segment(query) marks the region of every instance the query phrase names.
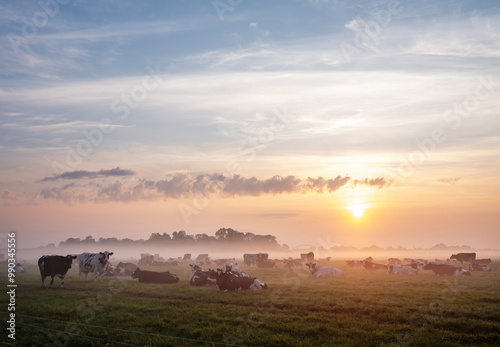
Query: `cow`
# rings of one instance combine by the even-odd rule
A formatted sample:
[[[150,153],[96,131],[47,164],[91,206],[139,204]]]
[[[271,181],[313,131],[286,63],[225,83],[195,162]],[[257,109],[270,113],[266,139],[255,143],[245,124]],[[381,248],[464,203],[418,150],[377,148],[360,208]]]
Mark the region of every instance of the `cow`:
[[[139,279],[139,283],[163,283],[161,284],[168,283],[175,283],[179,282],[178,276],[170,273],[171,272],[163,272],[143,271],[138,267],[131,276],[134,279]]]
[[[243,256],[245,265],[249,266],[253,264],[257,264],[260,262],[265,261],[268,259],[268,255],[267,253],[263,253],[251,254],[245,253]]]
[[[15,273],[25,273],[26,271],[20,263],[19,263],[15,265],[14,268]]]
[[[389,258],[388,261],[389,264],[396,265],[400,265],[402,263],[400,259],[396,258]]]
[[[362,263],[365,269],[370,270],[386,270],[387,268],[387,266],[385,265],[373,263],[369,261],[365,260],[363,260]]]
[[[492,272],[491,267],[479,265],[479,264],[474,262],[474,263],[469,264],[469,271],[481,271]]]
[[[476,258],[475,263],[480,264],[485,264],[490,263],[492,262],[491,258],[487,258],[489,259],[477,259]]]
[[[201,267],[197,265],[193,264],[188,265],[191,267],[190,285],[194,286],[198,286],[215,285],[215,284],[210,278],[211,273],[208,271],[203,271]]]
[[[109,277],[110,276],[122,276],[124,273],[124,269],[118,268],[117,266],[113,266],[112,264],[108,262],[106,265],[105,270],[103,276]]]
[[[126,263],[120,262],[117,266],[117,268],[121,269],[122,275],[130,276],[138,267],[138,266],[132,263]]]
[[[141,253],[141,258],[138,263],[139,266],[147,266],[151,265],[154,261],[154,256],[147,253]]]
[[[313,262],[315,257],[315,256],[313,252],[308,252],[310,253],[300,253],[301,261]]]
[[[429,270],[433,271],[434,274],[438,276],[454,276],[458,268],[447,264],[429,263],[423,266],[423,270]]]
[[[451,254],[453,255],[449,258],[458,260],[462,265],[464,261],[469,262],[474,262],[476,258],[476,253],[460,253],[456,254]]]
[[[200,262],[204,261],[209,258],[209,255],[207,254],[199,254],[196,259],[196,262]]]
[[[283,259],[284,267],[287,268],[291,268],[298,267],[302,265],[300,259],[295,259],[289,258],[287,259]]]
[[[224,267],[223,269],[211,270],[210,272],[212,277],[216,279],[216,283],[220,291],[224,291],[245,290],[249,289],[252,290],[257,290],[268,289],[268,285],[260,281],[253,277],[247,275],[243,276],[242,274],[231,272],[233,271],[227,271]]]
[[[79,259],[79,281],[81,278],[81,274],[84,273],[85,275],[85,280],[87,280],[88,272],[94,272],[94,281],[97,281],[97,277],[101,274],[101,281],[103,280],[103,276],[105,271],[106,265],[109,259],[109,256],[113,255],[113,252],[104,251],[106,252],[94,253],[84,253],[80,254]]]
[[[418,268],[414,268],[413,266],[409,265],[398,265],[391,264],[387,265],[387,273],[390,274],[406,274],[411,275],[418,274]]]
[[[353,260],[347,260],[346,262],[348,267],[353,267],[351,268],[358,267],[362,267],[363,265],[363,261]]]
[[[344,275],[344,272],[334,267],[320,266],[316,266],[316,263],[307,263],[306,266],[308,266],[311,273],[314,277],[331,277],[329,276],[339,277]]]
[[[51,277],[49,288],[50,289],[54,281],[54,277],[57,276],[61,279],[61,289],[63,289],[64,282],[67,272],[71,267],[73,259],[77,259],[77,256],[67,255],[68,256],[51,255],[53,256],[45,255],[38,259],[38,264],[41,276],[42,284],[42,288],[46,288],[44,281],[45,281],[46,277]]]

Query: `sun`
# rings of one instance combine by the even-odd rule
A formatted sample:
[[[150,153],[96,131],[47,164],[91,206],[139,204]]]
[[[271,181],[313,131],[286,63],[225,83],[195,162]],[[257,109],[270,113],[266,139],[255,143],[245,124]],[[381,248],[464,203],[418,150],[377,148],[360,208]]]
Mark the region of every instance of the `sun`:
[[[361,204],[356,204],[348,207],[348,208],[351,212],[353,216],[357,219],[361,218],[364,214],[364,212],[366,208],[366,206]]]

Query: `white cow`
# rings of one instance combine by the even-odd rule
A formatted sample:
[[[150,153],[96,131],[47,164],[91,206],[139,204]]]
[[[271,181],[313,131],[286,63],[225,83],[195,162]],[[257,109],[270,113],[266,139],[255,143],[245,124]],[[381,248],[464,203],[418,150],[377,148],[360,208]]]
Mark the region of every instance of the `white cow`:
[[[387,273],[390,274],[407,274],[409,275],[418,274],[418,268],[415,268],[410,265],[387,265]]]
[[[320,266],[316,266],[316,263],[307,263],[306,266],[308,266],[310,271],[313,276],[318,277],[334,276],[335,277],[343,276],[344,272],[334,267]]]
[[[94,253],[84,253],[80,254],[79,259],[79,281],[83,272],[85,275],[85,280],[87,280],[88,272],[94,272],[95,282],[100,273],[102,282],[103,276],[105,272],[106,266],[110,256],[114,254],[109,252],[105,251],[106,252]]]

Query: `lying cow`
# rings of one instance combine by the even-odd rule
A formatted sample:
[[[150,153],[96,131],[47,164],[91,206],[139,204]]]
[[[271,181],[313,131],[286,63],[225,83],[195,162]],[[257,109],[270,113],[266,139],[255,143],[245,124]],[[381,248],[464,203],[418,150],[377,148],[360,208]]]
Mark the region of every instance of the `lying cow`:
[[[210,274],[212,274],[208,271],[203,271],[201,267],[197,265],[193,264],[190,264],[191,269],[190,284],[190,285],[194,286],[198,286],[215,285],[215,284],[210,278]]]
[[[396,258],[389,258],[388,261],[389,264],[394,265],[399,265],[403,262],[400,259]]]
[[[328,277],[330,276],[339,277],[344,275],[344,272],[334,267],[320,266],[316,266],[316,263],[307,263],[306,266],[308,266],[310,271],[313,276],[318,277]]]
[[[348,267],[353,267],[351,268],[358,267],[362,267],[363,265],[363,261],[355,260],[347,260],[346,262]]]
[[[480,265],[477,263],[473,263],[469,265],[469,271],[481,271],[492,272],[491,267],[487,266]]]
[[[452,276],[461,275],[462,272],[456,270],[462,270],[461,268],[457,268],[457,267],[446,264],[442,264],[434,263],[431,262],[423,266],[423,270],[431,270],[435,275],[440,276]]]
[[[387,265],[387,273],[390,274],[406,274],[411,275],[418,274],[418,268],[414,268],[413,266],[409,265],[396,265],[391,264]]]
[[[121,275],[130,276],[134,273],[133,272],[138,268],[138,266],[132,263],[126,263],[120,262],[117,266],[117,268],[122,269],[123,274]]]
[[[15,265],[14,268],[15,273],[24,273],[27,271],[23,268],[22,264],[19,263]]]
[[[268,289],[267,284],[245,274],[245,275],[228,271],[224,268],[222,269],[210,270],[211,276],[216,279],[216,284],[220,291],[225,291],[244,290],[248,289],[253,290],[257,290]]]
[[[49,288],[51,288],[54,281],[54,277],[57,276],[61,279],[61,289],[63,289],[64,282],[67,272],[71,268],[72,260],[77,258],[77,256],[68,255],[66,256],[62,256],[56,255],[52,256],[44,255],[38,259],[38,264],[41,276],[42,284],[42,288],[46,287],[44,282],[47,277],[51,277]]]
[[[385,270],[387,269],[386,265],[373,263],[369,261],[365,260],[363,260],[362,263],[365,269],[370,270]]]
[[[139,283],[175,283],[179,282],[178,276],[170,273],[171,272],[163,272],[143,271],[138,267],[131,276],[134,279],[139,279]]]
[[[97,281],[97,277],[101,274],[101,281],[103,280],[103,276],[105,272],[106,266],[109,259],[109,256],[113,255],[113,252],[104,251],[106,252],[94,253],[84,253],[80,254],[79,261],[79,281],[81,278],[81,274],[84,273],[85,275],[85,280],[87,280],[88,272],[94,272],[94,280]]]

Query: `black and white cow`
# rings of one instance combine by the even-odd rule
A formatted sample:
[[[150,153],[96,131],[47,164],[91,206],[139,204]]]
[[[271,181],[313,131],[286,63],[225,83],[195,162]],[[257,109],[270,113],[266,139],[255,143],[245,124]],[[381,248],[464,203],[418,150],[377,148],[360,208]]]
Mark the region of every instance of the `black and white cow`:
[[[460,253],[456,254],[451,254],[453,255],[449,258],[458,260],[462,265],[464,261],[469,262],[474,262],[476,258],[476,253]]]
[[[387,273],[390,274],[406,274],[411,275],[418,274],[418,268],[416,268],[411,265],[396,265],[390,264],[388,265],[387,266]]]
[[[313,276],[318,277],[339,277],[344,275],[344,272],[334,267],[322,266],[316,266],[316,263],[307,263],[306,266],[308,266],[310,271]]]
[[[215,284],[210,278],[210,274],[212,274],[208,271],[203,271],[201,267],[197,265],[193,264],[190,264],[191,269],[190,284],[190,285],[194,286],[198,286],[215,285]]]
[[[109,256],[113,255],[113,252],[104,251],[106,252],[94,253],[84,253],[80,254],[79,259],[79,281],[81,278],[81,274],[84,273],[85,275],[85,280],[87,280],[88,272],[94,272],[94,280],[96,281],[98,276],[101,275],[101,281],[103,280],[103,276],[105,272],[106,266],[109,259]]]
[[[226,268],[222,268],[224,269],[209,270],[210,276],[216,280],[216,284],[220,291],[224,291],[245,290],[249,289],[252,290],[257,290],[268,289],[268,285],[260,281],[255,278],[242,273],[237,273],[230,271],[226,271]]]
[[[19,263],[14,266],[14,271],[17,273],[25,273],[26,271],[22,265],[22,264]]]
[[[61,289],[63,288],[65,277],[72,264],[72,260],[77,258],[77,256],[67,255],[68,256],[51,255],[53,256],[45,255],[38,259],[38,264],[41,276],[42,284],[42,288],[46,288],[44,282],[47,277],[51,277],[49,288],[51,288],[54,281],[54,277],[57,276],[61,279]]]
[[[139,283],[175,283],[179,282],[178,276],[169,272],[163,272],[143,271],[138,267],[131,276],[134,279],[139,279]]]

